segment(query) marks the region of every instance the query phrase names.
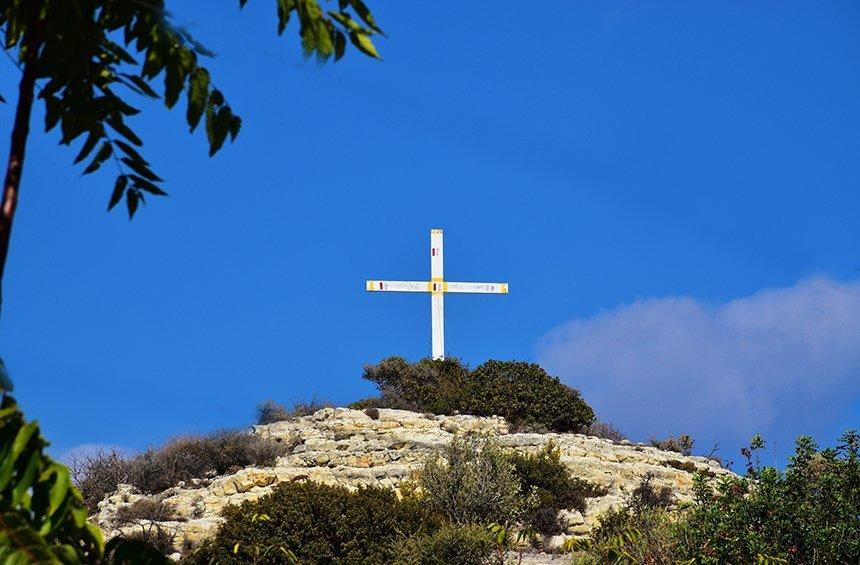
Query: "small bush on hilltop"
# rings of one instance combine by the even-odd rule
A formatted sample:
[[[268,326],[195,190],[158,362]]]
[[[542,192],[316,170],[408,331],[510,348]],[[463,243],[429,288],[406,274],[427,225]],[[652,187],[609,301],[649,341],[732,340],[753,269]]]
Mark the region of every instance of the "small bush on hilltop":
[[[583,430],[594,421],[594,413],[578,392],[548,374],[539,365],[521,362],[488,361],[471,371],[455,359],[436,360],[426,359],[411,364],[399,357],[391,357],[376,365],[367,365],[364,370],[364,378],[378,385],[380,396],[353,403],[354,408],[392,408],[439,414],[465,413],[480,416],[498,415],[505,417],[514,426],[561,432],[577,432]]]
[[[225,520],[214,537],[202,544],[185,562],[192,564],[242,564],[247,563],[270,564],[290,562],[288,555],[303,563],[387,563],[392,561],[395,552],[394,543],[400,536],[417,534],[427,522],[427,516],[417,501],[407,500],[399,501],[392,490],[369,488],[351,492],[347,488],[308,483],[281,483],[270,494],[224,511]]]
[[[311,415],[321,409],[334,406],[331,402],[324,400],[320,400],[315,396],[308,401],[293,401],[291,409],[287,409],[284,405],[272,400],[267,400],[261,403],[257,407],[257,425],[266,425],[281,421],[290,421],[300,417]]]
[[[393,562],[398,565],[501,565],[502,561],[494,536],[484,525],[462,525],[446,524],[434,532],[400,539],[395,546],[395,556]]]
[[[76,462],[75,479],[91,513],[97,511],[97,504],[108,494],[116,490],[118,484],[129,484],[148,494],[159,493],[183,481],[213,477],[250,466],[271,466],[277,458],[285,454],[292,446],[287,443],[247,433],[232,431],[222,431],[204,436],[192,436],[175,439],[160,448],[154,449],[127,458],[114,451],[87,456]]]
[[[514,523],[533,505],[533,498],[522,492],[519,478],[509,457],[495,443],[471,438],[455,438],[451,443],[443,447],[437,455],[427,461],[421,473],[419,481],[426,505],[433,511],[437,512],[451,522],[462,524]]]
[[[157,499],[146,498],[148,499],[141,499],[128,506],[123,506],[118,509],[114,518],[116,526],[120,527],[140,521],[168,521],[175,520],[177,517],[175,508]]]
[[[691,455],[694,444],[694,440],[688,435],[682,434],[676,437],[672,436],[664,438],[666,439],[659,440],[653,437],[649,439],[649,444],[652,446],[665,451],[672,451],[687,456]]]
[[[560,450],[550,442],[541,452],[529,455],[514,452],[508,455],[521,484],[522,492],[534,494],[536,505],[525,515],[525,523],[536,532],[549,535],[562,534],[563,528],[557,517],[561,509],[574,509],[584,513],[586,506],[586,498],[602,496],[605,491],[587,482],[572,476],[560,460]]]
[[[594,413],[590,406],[582,399],[578,391],[560,382],[558,378],[550,376],[537,363],[488,361],[471,372],[466,383],[466,401],[465,412],[478,415],[502,415],[514,425],[522,425],[559,432],[579,432],[594,421]]]
[[[260,403],[257,407],[257,425],[266,425],[281,421],[285,421],[289,419],[289,413],[285,406],[270,399]]]
[[[462,408],[463,402],[462,398],[464,384],[468,375],[468,368],[462,365],[459,360],[452,358],[442,360],[424,359],[416,363],[409,363],[401,357],[390,357],[375,365],[365,365],[363,378],[377,385],[380,393],[378,397],[360,401],[352,406],[359,408],[369,407],[403,409],[418,412],[431,412],[435,414],[450,414]]]
[[[611,423],[608,422],[594,421],[582,431],[583,434],[609,440],[615,442],[620,442],[626,440],[630,439],[625,435],[616,427]]]

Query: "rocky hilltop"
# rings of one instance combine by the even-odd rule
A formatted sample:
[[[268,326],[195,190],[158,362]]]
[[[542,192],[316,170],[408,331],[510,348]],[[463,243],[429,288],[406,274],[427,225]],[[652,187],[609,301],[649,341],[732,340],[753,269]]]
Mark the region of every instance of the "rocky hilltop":
[[[244,468],[232,474],[178,485],[156,497],[175,508],[177,520],[157,523],[175,535],[175,549],[193,545],[216,530],[221,520],[220,513],[226,506],[257,498],[269,492],[276,483],[287,481],[308,480],[356,488],[360,486],[381,486],[396,489],[417,472],[431,453],[458,435],[479,434],[493,437],[501,446],[527,452],[537,452],[553,441],[560,449],[562,461],[574,475],[604,488],[606,495],[589,499],[585,514],[575,511],[562,511],[569,535],[587,534],[607,509],[622,505],[626,497],[648,473],[652,475],[654,486],[669,486],[678,501],[691,499],[693,475],[698,471],[712,477],[731,473],[705,457],[687,456],[625,441],[615,442],[580,434],[534,433],[511,433],[504,418],[492,417],[425,415],[406,411],[381,409],[372,417],[363,411],[343,408],[325,408],[310,416],[254,427],[252,433],[284,442],[294,447],[271,468]],[[131,486],[121,485],[119,490],[100,503],[97,520],[109,537],[116,534],[116,514],[121,508],[148,497],[135,492]]]

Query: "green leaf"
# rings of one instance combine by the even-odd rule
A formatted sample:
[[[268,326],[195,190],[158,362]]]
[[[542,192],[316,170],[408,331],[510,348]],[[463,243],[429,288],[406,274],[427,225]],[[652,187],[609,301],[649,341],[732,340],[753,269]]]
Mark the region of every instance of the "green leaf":
[[[140,175],[152,181],[159,182],[163,180],[156,175],[144,164],[138,161],[128,157],[124,157],[120,159],[122,163],[127,165]]]
[[[31,422],[22,426],[18,431],[12,444],[10,452],[6,455],[5,460],[0,463],[0,491],[5,490],[8,485],[18,458],[38,428],[36,422]]]
[[[122,197],[128,184],[128,178],[126,175],[122,175],[116,178],[115,186],[110,198],[107,210],[110,211],[118,204]]]
[[[142,146],[142,141],[121,119],[114,116],[106,121],[110,126],[112,128],[136,146]]]
[[[153,183],[148,180],[137,175],[132,174],[128,176],[134,181],[134,186],[139,189],[154,195],[165,196],[168,194],[159,187]]]
[[[289,22],[291,12],[295,7],[295,0],[277,0],[278,26],[278,34],[282,35]]]
[[[67,468],[57,463],[53,463],[47,472],[56,476],[50,488],[49,495],[49,505],[48,514],[53,514],[57,511],[68,495],[71,487],[71,481],[70,474]]]
[[[114,142],[125,154],[134,159],[148,166],[148,162],[142,157],[142,155],[131,146],[124,142],[120,140],[115,140]]]
[[[358,49],[368,55],[377,59],[381,59],[375,47],[367,34],[353,31],[349,33],[350,40]]]
[[[112,145],[106,140],[101,146],[98,152],[89,165],[84,171],[84,175],[93,173],[100,168],[101,164],[109,158],[113,153]]]
[[[138,76],[124,73],[123,72],[122,76],[129,80],[130,82],[144,94],[152,98],[158,98],[159,96],[148,84],[145,80]]]
[[[359,16],[370,28],[379,33],[384,35],[384,31],[379,27],[370,11],[362,0],[348,0]]]
[[[204,112],[208,96],[210,77],[206,69],[198,67],[192,74],[189,81],[188,98],[187,120],[192,133],[197,126]]]
[[[329,15],[346,28],[351,31],[369,34],[370,31],[361,26],[361,25],[350,17],[348,13],[330,11]]]
[[[16,483],[13,489],[12,505],[17,507],[28,493],[32,485],[41,457],[40,452],[33,450],[30,455],[29,459],[22,472],[19,467]]]
[[[334,44],[335,52],[334,51],[335,58],[335,62],[341,59],[345,53],[346,43],[346,36],[340,31],[335,32],[335,40]]]
[[[74,161],[74,164],[78,164],[86,158],[95,147],[102,136],[104,132],[95,131],[91,131],[80,151]]]
[[[10,392],[14,390],[14,385],[10,375],[1,357],[0,360],[0,391]]]
[[[126,200],[129,217],[131,220],[138,209],[139,201],[139,195],[136,191],[132,190],[128,190],[126,193]]]

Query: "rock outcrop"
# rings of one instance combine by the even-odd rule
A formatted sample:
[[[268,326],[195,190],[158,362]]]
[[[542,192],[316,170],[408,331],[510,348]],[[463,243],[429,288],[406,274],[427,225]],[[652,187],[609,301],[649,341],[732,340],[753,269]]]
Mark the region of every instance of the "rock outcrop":
[[[253,433],[295,446],[271,468],[247,468],[230,475],[178,485],[159,495],[158,499],[174,508],[177,519],[157,524],[173,534],[176,550],[195,544],[218,529],[223,508],[267,494],[277,482],[307,480],[356,488],[360,486],[380,486],[397,489],[403,481],[412,478],[429,455],[457,435],[478,434],[493,437],[502,446],[526,452],[537,452],[553,441],[560,449],[562,461],[574,475],[604,488],[606,495],[588,500],[586,512],[562,511],[569,535],[583,535],[589,532],[604,512],[624,504],[626,496],[650,473],[654,487],[669,486],[678,502],[691,499],[693,474],[699,472],[713,477],[731,473],[707,458],[683,455],[625,441],[617,443],[594,437],[576,434],[510,433],[505,419],[497,417],[423,415],[407,411],[379,409],[377,418],[372,418],[363,411],[340,408],[328,408],[295,420],[254,427]],[[137,493],[131,486],[121,485],[118,491],[100,503],[97,521],[109,537],[119,532],[115,516],[120,508],[149,497]],[[153,524],[124,525],[121,530],[149,527]]]

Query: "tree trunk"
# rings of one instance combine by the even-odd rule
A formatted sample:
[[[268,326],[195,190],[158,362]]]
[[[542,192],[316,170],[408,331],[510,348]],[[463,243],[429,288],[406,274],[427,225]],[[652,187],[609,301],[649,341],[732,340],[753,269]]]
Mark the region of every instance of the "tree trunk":
[[[35,57],[31,57],[24,65],[23,72],[19,85],[19,94],[14,124],[11,139],[10,150],[2,196],[0,203],[0,306],[2,306],[2,286],[9,247],[12,225],[16,209],[24,162],[26,146],[33,103],[36,78]]]

